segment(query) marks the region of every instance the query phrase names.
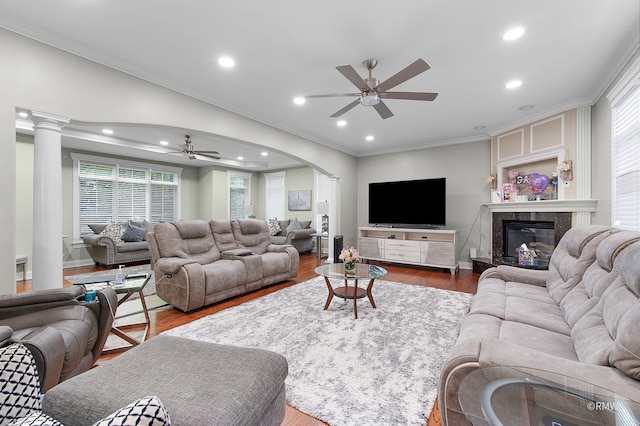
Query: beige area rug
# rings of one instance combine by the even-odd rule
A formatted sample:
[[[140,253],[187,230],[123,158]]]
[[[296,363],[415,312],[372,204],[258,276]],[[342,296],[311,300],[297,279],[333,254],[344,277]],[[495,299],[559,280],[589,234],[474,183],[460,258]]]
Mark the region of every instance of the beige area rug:
[[[468,294],[379,280],[374,284],[373,295],[378,309],[373,309],[367,299],[358,300],[359,320],[354,320],[352,303],[335,297],[328,310],[323,310],[327,295],[327,289],[323,278],[318,277],[228,309],[165,332],[166,334],[204,341],[270,350],[283,354],[289,362],[289,373],[286,383],[287,403],[310,415],[333,425],[425,425],[436,397],[440,370],[457,337],[471,298]]]

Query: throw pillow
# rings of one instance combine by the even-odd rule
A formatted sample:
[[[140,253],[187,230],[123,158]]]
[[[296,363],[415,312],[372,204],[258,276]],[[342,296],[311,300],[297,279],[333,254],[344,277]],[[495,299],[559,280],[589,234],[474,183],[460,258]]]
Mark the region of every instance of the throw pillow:
[[[101,234],[109,237],[113,239],[117,243],[123,242],[121,238],[126,228],[122,225],[117,223],[111,223],[105,227]]]
[[[290,231],[303,229],[300,223],[297,218],[294,218],[290,223],[288,227],[287,228],[287,232],[291,232]]]
[[[26,417],[22,418],[9,424],[11,426],[65,426],[56,420],[45,414],[38,411]]]
[[[105,224],[89,224],[88,227],[96,234],[101,234],[107,225]]]
[[[121,237],[122,241],[127,242],[139,242],[144,240],[147,231],[142,228],[129,223]]]
[[[311,222],[312,221],[300,221],[300,223],[301,229],[305,229],[310,228]]]
[[[5,424],[13,420],[28,416],[40,410],[40,385],[35,363],[31,353],[23,344],[15,343],[0,349],[0,424]]]
[[[270,235],[273,236],[274,236],[281,232],[281,230],[282,230],[278,221],[276,220],[278,219],[272,219],[274,220],[269,220],[269,225]]]
[[[161,401],[155,396],[147,396],[140,399],[105,418],[95,423],[93,426],[137,425],[142,426],[170,426],[171,423],[169,415]]]

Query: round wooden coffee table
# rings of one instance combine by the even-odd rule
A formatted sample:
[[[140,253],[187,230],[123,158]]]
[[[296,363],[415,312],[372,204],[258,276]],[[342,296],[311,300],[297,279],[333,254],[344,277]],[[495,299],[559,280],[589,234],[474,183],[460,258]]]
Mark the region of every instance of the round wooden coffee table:
[[[343,299],[353,299],[353,309],[356,320],[358,318],[357,307],[357,299],[368,297],[373,308],[376,308],[372,293],[372,289],[375,279],[386,275],[387,271],[383,268],[374,265],[356,264],[356,268],[353,272],[345,273],[344,263],[336,263],[322,265],[315,269],[316,273],[324,277],[328,290],[328,297],[323,310],[327,310],[332,300],[334,295]],[[344,286],[334,288],[331,284],[330,279],[337,279],[344,280]],[[366,289],[358,287],[358,281],[362,279],[369,279],[369,283]],[[350,280],[352,283],[351,287],[349,284]]]

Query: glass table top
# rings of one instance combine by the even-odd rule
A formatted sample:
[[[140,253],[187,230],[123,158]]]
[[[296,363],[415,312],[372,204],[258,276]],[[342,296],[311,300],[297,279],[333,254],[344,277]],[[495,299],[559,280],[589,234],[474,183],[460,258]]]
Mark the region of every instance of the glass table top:
[[[347,274],[344,267],[344,263],[333,263],[320,266],[315,269],[315,272],[319,275],[329,278],[335,278],[351,280],[360,279],[375,279],[386,275],[388,273],[385,269],[375,265],[370,265],[359,263],[357,263],[354,271]]]

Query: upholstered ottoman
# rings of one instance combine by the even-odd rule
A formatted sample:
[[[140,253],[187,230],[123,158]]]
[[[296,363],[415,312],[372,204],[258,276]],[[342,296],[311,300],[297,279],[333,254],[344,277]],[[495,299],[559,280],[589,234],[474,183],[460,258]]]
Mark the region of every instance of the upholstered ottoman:
[[[269,351],[200,342],[171,336],[160,335],[91,370],[70,379],[54,387],[45,394],[42,411],[67,426],[87,426],[141,397],[153,395],[158,397],[166,409],[173,425],[280,425],[285,416],[285,379],[288,373],[288,364],[283,356]]]

